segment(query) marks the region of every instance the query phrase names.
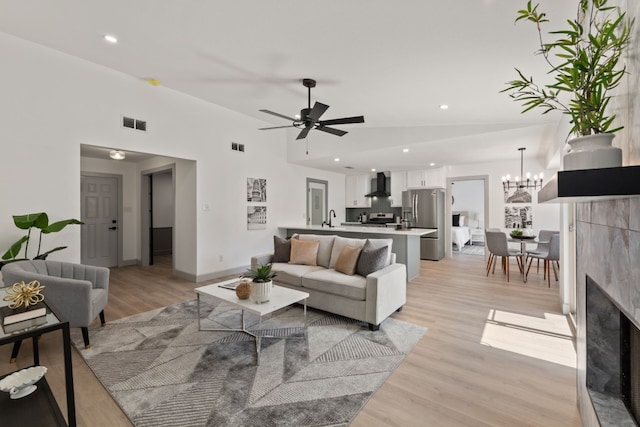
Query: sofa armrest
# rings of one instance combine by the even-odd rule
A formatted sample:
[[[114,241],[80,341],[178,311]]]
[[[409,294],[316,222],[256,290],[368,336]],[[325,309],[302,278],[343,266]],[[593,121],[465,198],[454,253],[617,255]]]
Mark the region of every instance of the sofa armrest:
[[[370,274],[366,278],[366,322],[375,325],[379,324],[395,311],[403,306],[406,302],[406,267],[404,264],[396,263]]]
[[[272,262],[273,257],[273,253],[267,253],[269,254],[264,254],[251,257],[251,269],[255,268],[258,264],[268,264]]]

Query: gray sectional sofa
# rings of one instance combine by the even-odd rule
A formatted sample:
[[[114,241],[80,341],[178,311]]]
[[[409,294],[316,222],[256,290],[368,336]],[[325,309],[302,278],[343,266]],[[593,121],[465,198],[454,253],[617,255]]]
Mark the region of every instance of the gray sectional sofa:
[[[358,274],[348,275],[335,270],[336,263],[345,245],[362,247],[368,239],[356,239],[330,235],[298,234],[296,238],[307,241],[319,241],[316,265],[302,265],[285,262],[273,262],[273,253],[251,257],[251,265],[253,269],[259,264],[272,263],[272,268],[277,274],[274,280],[275,284],[304,291],[310,294],[307,302],[308,306],[368,323],[371,330],[377,330],[381,322],[394,312],[401,310],[406,301],[406,268],[404,264],[395,263],[395,254],[391,252],[392,239],[369,239],[369,245],[374,247],[389,246],[386,266],[363,277]]]

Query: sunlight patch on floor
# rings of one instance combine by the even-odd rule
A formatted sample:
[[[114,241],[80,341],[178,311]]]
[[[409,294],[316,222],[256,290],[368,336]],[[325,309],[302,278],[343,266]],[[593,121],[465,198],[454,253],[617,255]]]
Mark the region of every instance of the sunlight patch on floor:
[[[481,339],[482,344],[495,348],[520,354],[525,356],[532,357],[573,368],[576,368],[576,355],[572,332],[568,322],[566,316],[557,314],[544,313],[544,317],[531,316],[497,310],[490,310]]]

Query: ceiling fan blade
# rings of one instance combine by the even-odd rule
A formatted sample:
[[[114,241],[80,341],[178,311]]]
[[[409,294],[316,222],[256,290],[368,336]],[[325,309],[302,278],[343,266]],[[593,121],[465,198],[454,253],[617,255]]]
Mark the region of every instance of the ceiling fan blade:
[[[265,109],[261,109],[260,112],[262,112],[279,117],[289,120],[294,121],[298,120],[297,119],[290,117],[274,112]]]
[[[331,125],[347,124],[360,123],[364,123],[364,117],[362,116],[353,116],[355,117],[340,118],[321,121],[317,123],[322,126]]]
[[[316,129],[325,132],[338,136],[342,136],[348,133],[347,131],[339,130],[341,129],[332,128],[324,126],[317,126]]]
[[[266,130],[275,129],[286,128],[293,127],[293,125],[288,125],[284,126],[268,127],[262,128],[257,129],[259,130]]]
[[[298,135],[296,139],[297,140],[304,139],[307,135],[309,132],[311,128],[309,128],[305,127]]]
[[[315,102],[314,106],[313,107],[307,116],[317,122],[320,117],[329,107],[328,105],[323,104],[319,102]]]

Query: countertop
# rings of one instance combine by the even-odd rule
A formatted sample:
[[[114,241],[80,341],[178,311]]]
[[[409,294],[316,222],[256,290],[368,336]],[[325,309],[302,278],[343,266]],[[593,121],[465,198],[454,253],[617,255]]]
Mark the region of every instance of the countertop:
[[[395,235],[418,236],[434,233],[438,230],[435,229],[419,229],[417,228],[401,230],[397,230],[393,228],[385,227],[347,226],[339,226],[330,228],[326,226],[324,227],[317,225],[299,225],[295,226],[279,226],[278,229],[292,229],[309,230],[334,231],[360,233]]]

